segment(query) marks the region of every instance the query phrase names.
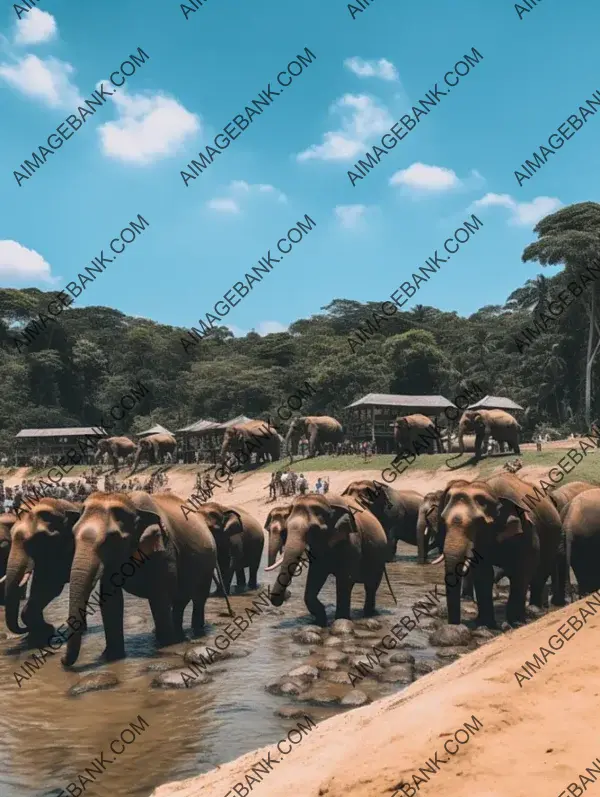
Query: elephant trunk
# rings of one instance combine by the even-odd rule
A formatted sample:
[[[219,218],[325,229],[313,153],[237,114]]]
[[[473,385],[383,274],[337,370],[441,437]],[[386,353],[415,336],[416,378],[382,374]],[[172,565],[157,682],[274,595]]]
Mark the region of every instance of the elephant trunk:
[[[275,563],[277,557],[282,547],[281,535],[270,531],[269,537],[268,560],[268,567],[272,567]]]
[[[281,606],[285,599],[286,590],[290,583],[300,559],[305,551],[306,547],[304,539],[291,542],[287,541],[284,550],[283,560],[281,564],[280,572],[272,589],[270,597],[271,601],[274,606]]]
[[[462,530],[458,531],[449,528],[444,543],[445,578],[448,619],[448,624],[461,624],[461,608],[460,604],[462,577],[464,570],[464,565],[468,556],[472,551],[472,543]]]
[[[429,529],[425,520],[423,523],[420,519],[417,528],[417,535],[418,563],[422,565],[426,564],[427,560],[427,555],[429,544]]]
[[[28,632],[28,628],[19,626],[18,617],[20,605],[21,583],[27,569],[28,563],[28,557],[20,542],[13,541],[7,565],[5,585],[5,619],[7,627],[12,633],[19,634],[24,634]]]
[[[63,666],[71,666],[76,662],[80,652],[82,631],[85,624],[86,606],[93,588],[100,564],[100,560],[93,542],[80,542],[77,547],[70,574],[69,617],[81,622],[81,628],[73,633],[68,639],[66,653],[62,660]]]

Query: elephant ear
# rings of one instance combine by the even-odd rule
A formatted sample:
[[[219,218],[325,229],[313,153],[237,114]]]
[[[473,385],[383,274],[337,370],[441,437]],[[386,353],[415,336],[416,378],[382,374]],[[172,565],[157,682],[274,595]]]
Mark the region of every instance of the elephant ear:
[[[291,504],[285,507],[274,508],[270,511],[265,522],[264,527],[267,531],[270,531],[270,527],[274,519],[275,514],[282,516],[282,520],[285,522],[290,515],[292,508]]]
[[[225,534],[230,537],[236,534],[242,533],[243,529],[243,524],[242,519],[239,513],[232,509],[228,509],[223,512],[223,529]]]
[[[156,552],[164,551],[167,538],[167,535],[163,527],[161,519],[159,514],[153,511],[144,509],[139,509],[137,513],[137,527],[141,532],[138,543],[138,549],[147,556],[149,556]]]
[[[533,525],[534,519],[530,511],[526,509],[522,501],[516,500],[511,496],[499,496],[499,523],[500,527],[496,535],[496,540],[500,543],[520,535],[524,534],[528,526]]]
[[[332,508],[333,514],[331,528],[332,534],[329,541],[329,545],[332,546],[343,540],[348,540],[350,534],[359,532],[354,515],[353,508],[340,499],[332,498],[327,501]]]

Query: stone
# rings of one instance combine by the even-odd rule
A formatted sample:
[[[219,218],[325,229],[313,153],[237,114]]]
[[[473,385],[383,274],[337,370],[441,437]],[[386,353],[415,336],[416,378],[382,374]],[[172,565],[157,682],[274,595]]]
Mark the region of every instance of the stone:
[[[363,652],[363,648],[352,644],[350,645],[345,645],[340,648],[341,651],[346,654],[359,654]]]
[[[411,654],[404,652],[398,652],[392,653],[389,657],[388,661],[393,664],[402,664],[409,663],[414,665],[415,661],[415,657]]]
[[[144,672],[149,673],[159,673],[168,671],[174,669],[173,664],[174,663],[164,660],[163,661],[151,662],[144,668]]]
[[[323,644],[323,648],[335,648],[340,647],[344,644],[342,639],[339,637],[334,636],[326,638]]]
[[[203,645],[192,647],[186,650],[183,657],[186,664],[197,664],[201,666],[209,666],[216,661],[222,661],[230,657],[227,651],[219,651],[215,648]]]
[[[398,664],[386,669],[386,670],[377,675],[377,680],[383,683],[395,683],[408,684],[412,683],[413,677],[413,668],[411,664]]]
[[[203,684],[209,683],[212,679],[206,673],[194,674],[187,670],[169,670],[158,675],[151,681],[151,688],[170,689],[180,689],[193,688]]]
[[[380,639],[379,635],[369,630],[364,630],[359,628],[355,630],[354,635],[357,640],[363,640],[374,641]]]
[[[457,646],[453,647],[449,647],[440,649],[436,652],[436,656],[441,659],[447,659],[454,660],[463,655],[470,652],[470,648],[463,646]]]
[[[305,625],[299,630],[302,630],[316,633],[322,636],[322,635],[326,633],[326,629],[320,626],[313,624]]]
[[[316,666],[304,665],[300,665],[287,674],[287,678],[294,680],[316,680],[319,676],[319,671]]]
[[[104,690],[109,689],[119,684],[119,679],[115,674],[109,671],[105,671],[83,676],[79,679],[77,683],[69,689],[67,694],[72,697],[76,697],[89,692]]]
[[[334,671],[339,669],[339,663],[330,659],[325,658],[319,660],[315,662],[315,667],[320,671]]]
[[[371,701],[370,697],[360,689],[354,689],[348,693],[340,700],[340,705],[346,707],[360,707],[369,704]]]
[[[378,631],[382,629],[383,625],[380,621],[374,618],[362,618],[355,621],[354,625],[358,628],[365,629],[373,631]]]
[[[300,694],[306,690],[306,685],[292,681],[288,678],[284,677],[266,686],[265,688],[268,693],[278,696],[284,695],[291,695],[295,696]]]
[[[480,627],[473,630],[472,635],[475,638],[479,638],[487,640],[493,639],[498,634],[493,632],[489,629],[485,627]]]
[[[351,684],[352,682],[348,673],[342,670],[337,670],[339,671],[324,672],[321,677],[322,679],[331,683],[342,684]]]
[[[340,701],[340,697],[327,691],[327,689],[321,686],[322,687],[314,687],[301,696],[301,702],[308,702],[318,706],[330,706],[337,705]]]
[[[335,636],[346,636],[354,634],[354,624],[351,620],[345,619],[336,619],[330,628],[330,633]]]
[[[314,722],[314,720],[312,716],[306,712],[304,708],[296,706],[284,706],[279,708],[275,711],[275,715],[285,719],[303,719],[307,717]]]
[[[318,645],[322,644],[322,639],[321,634],[305,629],[300,629],[292,633],[292,640],[300,644],[313,645]]]
[[[347,661],[348,655],[340,650],[335,649],[331,649],[326,651],[325,656],[325,660],[340,663]]]
[[[422,660],[416,662],[414,666],[414,671],[415,677],[420,677],[427,674],[433,672],[443,666],[443,662],[432,660]]]
[[[427,650],[427,645],[423,643],[414,641],[404,641],[399,643],[397,647],[401,649]]]
[[[451,647],[467,645],[471,640],[471,632],[466,626],[462,625],[446,625],[429,635],[429,641],[432,646],[439,647]]]
[[[311,656],[312,654],[311,650],[307,650],[301,649],[300,650],[293,652],[292,655],[293,658],[306,658]]]

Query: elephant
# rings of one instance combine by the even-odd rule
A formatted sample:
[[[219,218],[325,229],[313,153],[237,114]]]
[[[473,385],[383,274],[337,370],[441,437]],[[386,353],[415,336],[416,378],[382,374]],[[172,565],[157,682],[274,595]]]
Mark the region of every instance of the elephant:
[[[250,462],[250,455],[254,450],[257,455],[257,462],[264,461],[276,461],[280,460],[282,439],[274,427],[265,421],[255,420],[242,424],[231,426],[225,432],[220,454],[222,466],[226,464],[229,455],[244,454],[248,457],[244,462]]]
[[[418,563],[423,565],[427,563],[427,558],[429,550],[437,545],[441,554],[443,544],[439,537],[438,528],[438,512],[439,504],[444,492],[443,490],[436,490],[425,495],[419,507],[416,532],[418,555]]]
[[[600,488],[596,486],[579,493],[565,506],[561,514],[566,545],[559,553],[559,559],[563,560],[559,576],[562,587],[571,567],[577,580],[580,598],[600,589]]]
[[[304,596],[306,607],[320,626],[327,627],[326,608],[317,598],[329,574],[334,575],[336,582],[336,619],[349,619],[352,589],[355,583],[363,583],[365,588],[364,615],[369,616],[376,614],[376,593],[385,569],[387,550],[387,539],[383,527],[372,513],[362,510],[353,498],[334,495],[323,496],[317,494],[297,497],[292,503],[290,512],[285,523],[285,542],[282,556],[271,569],[281,565],[281,571],[270,594],[272,604],[279,607],[285,599],[292,574],[308,546],[311,554]]]
[[[7,564],[9,556],[11,544],[11,536],[10,532],[12,527],[17,519],[16,515],[11,513],[0,514],[0,605],[4,604],[4,585],[6,578],[6,574]]]
[[[291,511],[291,504],[283,505],[272,508],[265,522],[264,527],[269,536],[268,549],[268,568],[273,568],[284,547],[285,539],[285,527],[287,519]]]
[[[439,453],[445,453],[440,433],[434,422],[426,416],[421,414],[413,414],[397,418],[393,425],[397,453],[401,454],[402,450],[413,451],[417,455],[424,452],[433,453],[436,444]],[[420,442],[424,444],[425,448],[416,449]]]
[[[559,514],[562,513],[563,509],[567,506],[574,497],[587,490],[596,488],[599,486],[587,482],[575,481],[564,485],[552,491],[548,496],[556,508]]]
[[[142,457],[146,458],[150,464],[160,464],[164,456],[168,454],[174,457],[176,448],[176,440],[171,434],[151,434],[143,438],[138,442],[133,465],[132,474],[136,469]]]
[[[119,458],[125,459],[136,451],[137,447],[133,441],[126,437],[112,437],[108,438],[103,438],[99,440],[94,460],[97,464],[105,454],[108,454],[113,464],[114,470],[118,472],[119,464]]]
[[[486,451],[490,435],[498,442],[502,451],[505,442],[511,447],[516,455],[520,455],[519,439],[520,425],[512,415],[502,410],[466,410],[460,419],[458,432],[459,444],[459,455],[464,454],[464,435],[469,432],[474,432],[476,437],[475,442],[475,460],[481,459],[482,453]]]
[[[439,532],[443,543],[446,577],[446,594],[449,624],[461,624],[460,584],[467,560],[472,571],[478,607],[477,624],[495,628],[496,624],[492,595],[494,579],[494,564],[510,579],[510,592],[506,608],[506,618],[509,623],[524,622],[527,590],[531,587],[530,603],[542,607],[544,587],[549,575],[554,575],[561,532],[560,518],[553,504],[545,497],[531,510],[525,503],[526,496],[532,492],[533,486],[510,474],[504,474],[481,481],[453,480],[447,486],[440,501],[438,513]],[[467,558],[474,552],[475,560]]]
[[[44,620],[43,613],[47,605],[62,592],[64,585],[68,583],[74,552],[73,526],[80,516],[82,506],[61,499],[43,498],[27,511],[20,512],[11,529],[12,542],[6,568],[5,595],[5,620],[9,631],[18,634],[29,633],[32,640],[47,641],[55,631],[54,627]],[[23,581],[29,571],[33,573],[29,598],[21,614],[24,627],[20,626],[18,620]]]
[[[259,522],[245,510],[237,507],[224,506],[216,502],[210,502],[202,505],[198,511],[203,515],[215,539],[220,573],[224,584],[219,586],[216,595],[223,595],[222,586],[228,595],[234,571],[235,572],[238,592],[246,588],[245,568],[249,568],[248,588],[253,590],[258,588],[257,575],[264,546],[264,532]]]
[[[318,453],[322,453],[323,443],[337,444],[342,442],[344,435],[343,427],[339,421],[329,416],[302,416],[294,419],[291,423],[285,439],[286,447],[290,457],[290,462],[293,462],[293,456],[297,453],[299,440],[304,434],[309,438],[309,457],[313,457]]]
[[[411,490],[398,490],[371,480],[360,480],[349,483],[341,495],[353,498],[360,506],[369,510],[379,521],[384,529],[388,542],[388,550],[387,561],[393,561],[399,540],[412,545],[417,545],[417,522],[419,514],[419,509],[424,497],[418,492]]]
[[[185,640],[182,623],[184,611],[191,598],[193,602],[192,627],[195,636],[204,634],[205,618],[205,604],[209,593],[217,557],[215,540],[204,518],[198,513],[182,519],[181,506],[185,501],[174,493],[157,493],[150,495],[140,490],[129,493],[94,493],[85,501],[82,514],[73,529],[75,551],[70,577],[69,616],[83,616],[101,565],[100,591],[109,597],[100,603],[106,642],[103,658],[106,662],[125,658],[123,623],[123,589],[131,594],[148,599],[155,626],[157,645],[161,647]],[[64,667],[72,666],[79,656],[82,632],[79,628],[68,638],[66,653],[62,660]],[[123,569],[128,563],[134,572],[126,575]],[[121,576],[121,583],[115,583],[115,576]],[[143,555],[139,560],[134,557],[139,553]]]

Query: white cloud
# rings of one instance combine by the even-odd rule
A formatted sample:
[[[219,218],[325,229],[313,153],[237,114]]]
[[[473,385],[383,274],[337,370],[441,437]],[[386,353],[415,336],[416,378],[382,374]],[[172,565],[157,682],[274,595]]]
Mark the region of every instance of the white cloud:
[[[268,184],[250,184],[245,181],[239,180],[231,182],[228,187],[231,197],[217,198],[208,201],[207,205],[210,209],[223,212],[239,213],[241,209],[240,205],[242,197],[260,194],[267,194],[276,198],[279,203],[287,203],[287,198],[283,193],[273,186]]]
[[[367,209],[366,205],[358,204],[352,205],[339,205],[334,208],[334,211],[342,227],[349,229],[355,228],[363,217]]]
[[[23,246],[14,240],[0,240],[0,278],[31,283],[35,281],[55,282],[55,278],[51,276],[51,267],[40,254]]]
[[[372,60],[368,61],[356,56],[345,60],[344,64],[347,68],[359,77],[374,77],[389,81],[399,81],[399,75],[393,63],[383,58],[376,61]]]
[[[211,209],[219,212],[234,213],[240,213],[240,208],[238,204],[235,200],[228,198],[216,198],[207,202],[207,206]]]
[[[138,165],[146,165],[164,157],[176,154],[185,140],[200,129],[200,119],[194,114],[189,112],[176,100],[159,93],[147,96],[140,94],[130,96],[124,92],[114,95],[112,99],[119,113],[119,119],[99,126],[102,150],[105,155],[119,160]]]
[[[563,205],[558,198],[544,196],[536,197],[532,202],[518,202],[507,194],[488,193],[483,198],[473,202],[473,208],[479,208],[497,206],[504,207],[510,211],[509,224],[517,226],[533,226],[545,216],[553,212]]]
[[[444,191],[458,186],[461,182],[453,170],[442,167],[428,165],[418,162],[416,162],[406,169],[396,172],[390,179],[390,185],[403,185],[413,189],[418,189],[428,191]]]
[[[33,55],[27,55],[12,65],[6,64],[0,65],[0,77],[13,87],[30,98],[41,100],[50,107],[72,109],[83,102],[76,87],[70,82],[70,77],[75,71],[73,66],[68,63],[52,58],[43,60]]]
[[[366,142],[374,136],[383,134],[390,128],[394,121],[385,106],[378,105],[376,100],[366,95],[356,95],[346,94],[331,106],[330,113],[342,113],[342,130],[326,132],[323,138],[323,144],[312,146],[297,155],[297,161],[304,161],[313,159],[320,160],[350,160],[367,148]]]
[[[33,7],[23,18],[18,20],[16,24],[15,44],[21,45],[36,44],[51,40],[56,36],[57,28],[54,17],[49,13]]]

